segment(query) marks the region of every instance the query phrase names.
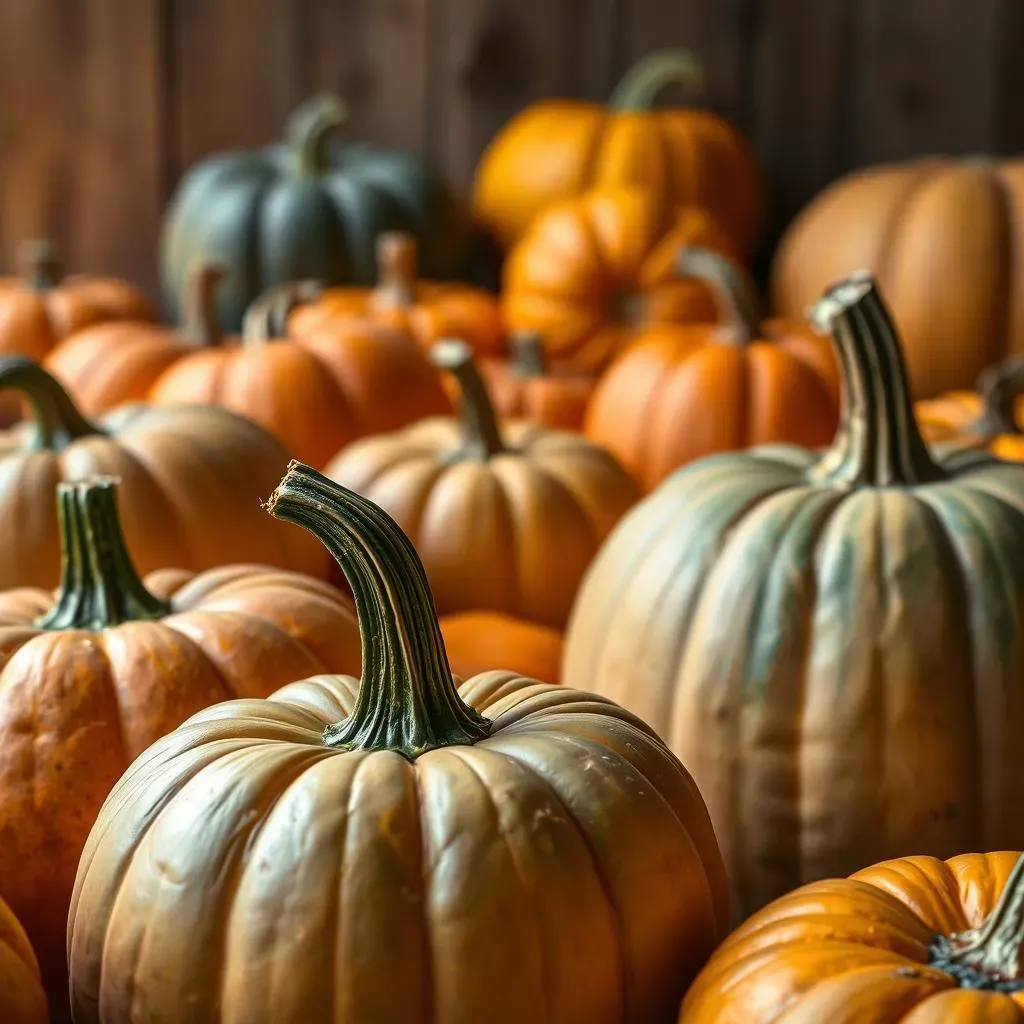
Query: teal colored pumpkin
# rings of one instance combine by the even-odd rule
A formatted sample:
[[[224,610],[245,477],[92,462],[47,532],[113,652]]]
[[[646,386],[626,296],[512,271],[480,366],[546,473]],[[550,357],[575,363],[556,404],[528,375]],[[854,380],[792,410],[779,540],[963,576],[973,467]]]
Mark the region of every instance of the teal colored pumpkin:
[[[360,144],[338,144],[331,139],[347,118],[344,105],[337,97],[321,94],[301,105],[288,122],[285,143],[254,151],[240,151],[213,155],[194,166],[183,179],[165,215],[161,245],[161,274],[168,314],[177,320],[190,266],[199,261],[220,263],[226,270],[219,294],[219,315],[225,330],[239,331],[246,306],[272,285],[313,277],[327,284],[373,285],[375,277],[375,243],[378,233],[396,228],[411,232],[418,241],[422,276],[442,279],[456,276],[464,267],[473,240],[470,214],[441,177],[417,155]]]

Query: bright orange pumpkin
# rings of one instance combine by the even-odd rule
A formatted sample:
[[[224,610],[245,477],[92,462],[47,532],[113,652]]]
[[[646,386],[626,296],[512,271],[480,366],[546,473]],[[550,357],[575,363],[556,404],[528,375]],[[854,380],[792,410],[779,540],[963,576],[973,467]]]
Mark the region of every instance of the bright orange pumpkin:
[[[702,80],[701,67],[689,52],[671,49],[652,53],[637,63],[624,77],[605,106],[580,101],[548,101],[526,108],[501,130],[480,159],[474,187],[474,209],[477,217],[506,248],[520,239],[537,215],[554,203],[577,195],[591,187],[632,186],[647,192],[666,215],[681,205],[699,206],[709,211],[742,253],[749,254],[758,242],[765,206],[764,188],[757,162],[742,135],[725,120],[709,112],[690,109],[653,109],[658,96],[671,84],[696,85]]]
[[[686,246],[678,256],[678,274],[706,282],[720,305],[718,323],[667,326],[650,330],[612,363],[599,381],[587,410],[585,435],[610,450],[648,491],[679,467],[706,455],[780,441],[819,448],[831,441],[837,427],[840,389],[838,371],[830,340],[817,334],[807,322],[777,318],[761,321],[755,288],[735,264],[708,250]]]
[[[442,617],[439,622],[452,672],[462,678],[469,678],[500,664],[522,676],[556,684],[560,681],[563,640],[561,632],[552,628],[495,612],[466,611]]]
[[[639,189],[599,188],[548,207],[535,221],[510,254],[504,269],[503,311],[509,332],[540,334],[551,362],[568,364],[583,372],[597,372],[652,324],[714,320],[716,310],[713,298],[702,282],[678,278],[673,269],[677,252],[685,244],[704,246],[735,259],[736,254],[727,236],[700,210],[664,211],[652,196]]]

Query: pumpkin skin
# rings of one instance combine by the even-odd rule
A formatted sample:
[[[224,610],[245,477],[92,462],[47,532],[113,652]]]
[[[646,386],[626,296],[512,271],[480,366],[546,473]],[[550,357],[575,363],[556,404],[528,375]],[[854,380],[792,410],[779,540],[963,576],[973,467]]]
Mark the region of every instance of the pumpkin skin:
[[[682,245],[697,245],[735,257],[729,240],[702,210],[687,210],[667,216],[649,193],[627,188],[597,189],[550,207],[536,219],[509,256],[504,268],[503,314],[511,333],[536,333],[542,337],[550,360],[591,374],[602,370],[615,355],[642,336],[646,327],[668,323],[714,321],[717,312],[713,298],[703,282],[678,278],[674,271],[675,258]]]
[[[56,484],[105,474],[122,480],[121,510],[128,542],[141,573],[172,565],[196,571],[227,563],[253,561],[326,577],[326,558],[299,530],[274,530],[258,507],[271,488],[289,454],[271,435],[244,418],[210,405],[167,408],[139,405],[125,406],[93,423],[83,417],[54,378],[32,361],[20,356],[0,357],[0,389],[22,394],[34,409],[28,421],[0,434],[0,590],[20,586],[54,587],[59,580],[59,542],[53,495]]]
[[[1023,896],[1018,853],[965,854],[946,861],[919,856],[879,863],[845,878],[812,883],[780,898],[745,922],[716,952],[685,998],[679,1017],[680,1024],[768,1024],[779,1020],[791,1024],[898,1024],[1020,1024],[1024,1019],[1024,983],[1020,961],[1024,934],[1020,912]],[[987,970],[977,970],[983,958],[992,958]],[[997,918],[1009,911],[1000,927]]]
[[[363,639],[363,679],[331,675],[293,684],[266,701],[232,701],[200,713],[134,763],[105,803],[80,862],[68,927],[71,1000],[76,1024],[124,1024],[143,1010],[150,1019],[265,1022],[392,1021],[439,1024],[480,1018],[499,1024],[543,1019],[558,1024],[669,1020],[686,986],[727,926],[724,878],[706,810],[686,771],[644,724],[606,701],[495,670],[477,676],[455,689],[425,575],[411,544],[379,508],[295,464],[268,505],[273,514],[318,532],[341,562],[356,596]]]
[[[461,337],[480,355],[499,355],[505,348],[504,330],[499,304],[494,296],[480,288],[456,282],[427,281],[419,278],[419,248],[414,236],[406,232],[386,232],[376,240],[377,278],[374,288],[341,287],[325,289],[317,299],[299,306],[290,313],[287,323],[289,336],[301,337],[343,327],[349,320],[367,318],[410,334],[426,352],[436,341],[446,337]]]
[[[333,586],[305,576],[259,566],[228,566],[197,575],[179,570],[162,570],[140,579],[126,550],[117,515],[115,485],[108,480],[61,485],[58,492],[65,563],[59,594],[24,588],[0,592],[0,869],[10,903],[33,942],[52,1000],[66,1000],[65,944],[67,916],[76,869],[88,832],[108,792],[136,756],[199,709],[232,697],[264,697],[285,684],[313,673],[359,666],[358,632],[350,601]]]
[[[586,413],[585,434],[611,451],[648,491],[672,472],[695,459],[718,452],[777,442],[824,446],[833,438],[838,421],[839,379],[831,345],[804,322],[775,318],[762,324],[756,310],[756,292],[732,264],[709,250],[687,248],[679,255],[679,274],[707,281],[721,301],[718,324],[677,325],[649,331],[646,337],[618,356],[599,381]]]
[[[447,413],[451,406],[432,366],[406,333],[361,319],[292,338],[281,337],[279,328],[296,302],[319,293],[317,284],[307,281],[274,288],[249,308],[240,345],[228,345],[195,353],[179,360],[155,383],[150,396],[157,404],[176,404],[192,401],[215,402],[250,418],[274,434],[292,453],[316,466],[323,466],[338,450],[360,436],[399,428],[421,417]]]
[[[456,341],[440,343],[431,354],[438,366],[453,372],[463,387],[461,418],[432,418],[395,433],[363,439],[340,452],[325,468],[326,475],[385,507],[412,539],[426,567],[440,615],[467,610],[491,610],[563,630],[580,579],[607,533],[639,496],[638,486],[609,453],[577,435],[515,421],[499,426],[468,346]]]
[[[520,675],[554,684],[560,682],[563,639],[561,632],[545,626],[516,619],[499,613],[467,611],[440,618],[440,627],[452,670],[459,678],[467,678],[488,670],[487,665],[501,663]]]
[[[970,158],[924,160],[870,168],[845,176],[813,200],[795,220],[780,243],[772,268],[772,302],[783,315],[800,315],[830,281],[858,266],[874,272],[888,297],[904,344],[914,399],[927,399],[948,391],[970,388],[983,370],[1011,354],[1024,351],[1024,292],[1019,289],[1013,254],[1024,244],[1019,227],[1024,223],[1024,162]]]
[[[343,124],[347,114],[339,98],[315,95],[294,113],[287,127],[285,144],[251,152],[232,152],[211,156],[188,170],[165,215],[161,241],[161,276],[171,318],[177,320],[190,266],[202,261],[217,262],[226,268],[218,305],[219,320],[228,331],[240,331],[244,310],[271,286],[313,277],[327,284],[372,284],[375,276],[374,245],[379,232],[400,227],[416,235],[425,275],[441,278],[454,277],[468,254],[472,234],[470,216],[445,181],[414,154],[357,144],[335,145],[330,138]]]
[[[37,959],[23,928],[6,903],[0,898],[0,1015],[6,1024],[50,1024],[46,996],[41,980]]]
[[[626,186],[645,190],[666,213],[684,205],[704,208],[723,226],[741,253],[750,254],[758,243],[764,215],[765,195],[760,170],[747,142],[728,122],[706,111],[679,109],[652,109],[658,94],[671,84],[700,81],[701,71],[690,53],[667,49],[645,57],[623,79],[606,106],[570,101],[546,102],[531,106],[512,119],[497,135],[482,156],[475,179],[473,203],[476,216],[507,248],[521,238],[537,215],[550,206],[593,187]]]
[[[216,317],[216,289],[223,274],[223,268],[210,264],[201,264],[192,268],[181,326],[174,328],[148,322],[126,321],[100,324],[82,330],[56,347],[44,361],[44,365],[68,391],[81,411],[88,415],[97,415],[127,403],[146,401],[154,384],[170,366],[192,352],[221,344],[225,340]]]
[[[747,914],[803,882],[847,873],[871,862],[916,852],[947,857],[961,850],[1024,847],[1024,789],[1015,736],[1024,723],[1023,563],[1009,556],[1024,539],[1024,470],[973,451],[937,460],[927,450],[913,419],[898,340],[871,277],[856,276],[831,290],[817,307],[815,323],[832,329],[844,369],[845,406],[835,441],[825,454],[783,444],[709,457],[674,473],[621,522],[598,554],[583,584],[567,631],[563,682],[608,696],[648,721],[692,770],[716,824],[739,913]]]

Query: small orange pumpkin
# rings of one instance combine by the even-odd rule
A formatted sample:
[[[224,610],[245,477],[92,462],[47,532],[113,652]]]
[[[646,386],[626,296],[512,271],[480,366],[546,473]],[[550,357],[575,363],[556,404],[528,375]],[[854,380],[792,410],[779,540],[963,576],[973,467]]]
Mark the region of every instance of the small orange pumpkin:
[[[452,671],[461,678],[468,678],[491,669],[495,663],[521,675],[553,684],[560,683],[563,640],[562,633],[549,627],[492,612],[468,611],[442,617],[439,621]]]
[[[735,259],[736,253],[727,237],[703,211],[690,209],[670,214],[663,210],[652,196],[637,189],[604,187],[554,205],[537,218],[509,256],[504,269],[503,308],[508,329],[513,333],[534,332],[542,336],[551,361],[570,364],[583,372],[597,372],[641,333],[645,325],[713,320],[717,311],[712,296],[702,282],[679,278],[674,272],[675,255],[684,244],[701,245]]]
[[[534,218],[550,205],[594,187],[627,186],[644,190],[666,214],[684,204],[706,208],[744,254],[752,252],[758,241],[766,203],[760,171],[748,143],[731,124],[710,112],[688,109],[653,109],[657,96],[672,84],[694,85],[703,80],[700,65],[688,51],[671,49],[654,52],[641,60],[624,76],[606,106],[576,101],[549,101],[531,106],[512,119],[499,133],[480,159],[474,187],[475,216],[507,247],[520,239]]]
[[[585,434],[614,453],[648,491],[675,469],[705,455],[780,441],[814,447],[826,445],[836,433],[840,385],[831,343],[805,322],[778,318],[761,321],[755,289],[735,264],[708,250],[686,246],[678,256],[678,274],[700,280],[709,286],[721,307],[717,324],[672,325],[652,330],[621,354],[599,380],[586,414]]]
[[[49,1018],[46,994],[42,984],[38,962],[25,931],[7,904],[0,898],[0,1019],[6,1024],[49,1024]]]
[[[409,333],[425,351],[440,338],[452,336],[463,338],[479,355],[498,355],[504,350],[504,332],[499,305],[493,295],[479,288],[464,283],[427,281],[418,279],[418,244],[412,233],[395,231],[382,234],[376,241],[377,283],[373,289],[354,287],[326,288],[317,299],[299,306],[290,313],[287,322],[288,335],[300,338],[312,333],[322,333],[355,318],[366,318]]]
[[[150,322],[122,321],[97,324],[78,332],[55,348],[43,364],[65,387],[85,415],[97,415],[125,403],[145,401],[156,381],[173,364],[192,352],[221,344],[224,338],[217,315],[217,287],[225,272],[220,265],[201,263],[190,270],[181,323],[176,329]]]
[[[750,917],[719,947],[684,998],[678,1024],[947,1024],[1020,1024],[1024,1019],[1024,858],[1014,852],[960,855],[947,861],[921,856],[885,861],[845,878],[814,882],[785,895]]]
[[[251,418],[277,436],[291,453],[318,467],[351,441],[366,434],[393,430],[419,418],[451,410],[441,382],[424,355],[404,332],[354,317],[332,328],[306,332],[292,338],[280,337],[280,327],[296,303],[320,295],[319,284],[304,282],[275,287],[250,306],[245,318],[241,343],[198,352],[179,360],[154,385],[151,398],[158,403],[215,402]]]

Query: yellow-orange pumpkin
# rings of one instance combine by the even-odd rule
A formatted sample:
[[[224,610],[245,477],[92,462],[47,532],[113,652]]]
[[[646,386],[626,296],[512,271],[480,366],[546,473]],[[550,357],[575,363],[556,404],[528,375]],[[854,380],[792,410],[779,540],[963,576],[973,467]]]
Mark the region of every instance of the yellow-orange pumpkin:
[[[7,1024],[50,1024],[46,995],[42,983],[37,959],[23,928],[6,903],[0,898],[0,1018]]]
[[[488,670],[494,664],[501,664],[523,676],[554,684],[560,682],[563,641],[561,632],[549,627],[492,612],[466,611],[442,617],[439,621],[449,662],[454,673],[464,679]]]

